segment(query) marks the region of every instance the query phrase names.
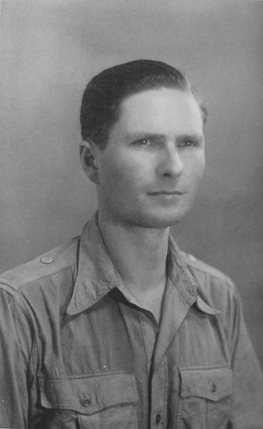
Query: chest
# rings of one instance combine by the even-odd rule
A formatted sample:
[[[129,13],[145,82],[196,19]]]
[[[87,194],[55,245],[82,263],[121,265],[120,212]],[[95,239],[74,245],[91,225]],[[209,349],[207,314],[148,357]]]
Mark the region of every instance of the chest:
[[[40,394],[40,408],[43,415],[43,428],[106,428],[143,428],[159,426],[165,428],[189,428],[200,429],[225,426],[216,425],[216,416],[221,414],[220,421],[227,422],[230,403],[231,372],[228,366],[228,358],[220,322],[191,310],[183,316],[174,311],[164,317],[159,329],[147,315],[133,306],[108,299],[97,306],[74,317],[63,319],[59,327],[51,333],[52,343],[39,345],[39,365],[37,381]]]

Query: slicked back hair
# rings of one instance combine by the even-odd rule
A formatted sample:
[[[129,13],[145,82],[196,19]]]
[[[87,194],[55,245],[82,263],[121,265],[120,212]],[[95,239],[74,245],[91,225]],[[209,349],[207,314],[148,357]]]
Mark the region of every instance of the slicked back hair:
[[[163,62],[152,60],[141,59],[125,63],[106,69],[92,78],[85,89],[82,100],[80,115],[81,131],[82,139],[86,141],[90,141],[97,145],[103,150],[106,146],[111,128],[119,119],[122,103],[125,98],[134,94],[148,90],[162,88],[172,88],[192,93],[199,105],[203,120],[204,125],[207,119],[207,108],[199,95],[193,90],[189,81],[179,70]]]

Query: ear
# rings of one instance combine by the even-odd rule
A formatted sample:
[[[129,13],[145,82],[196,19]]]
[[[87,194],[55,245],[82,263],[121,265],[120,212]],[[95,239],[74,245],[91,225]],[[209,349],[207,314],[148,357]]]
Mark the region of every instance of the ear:
[[[88,177],[94,184],[99,184],[98,175],[97,159],[98,153],[98,149],[94,144],[94,143],[86,141],[82,141],[80,147],[80,157],[83,169],[85,173]]]

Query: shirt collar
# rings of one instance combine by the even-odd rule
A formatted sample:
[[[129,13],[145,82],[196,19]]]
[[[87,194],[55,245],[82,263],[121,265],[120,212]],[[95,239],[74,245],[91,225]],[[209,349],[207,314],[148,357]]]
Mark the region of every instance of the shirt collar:
[[[123,292],[123,285],[120,276],[115,268],[107,251],[97,224],[97,216],[95,215],[85,226],[81,235],[80,240],[77,268],[77,272],[72,296],[67,309],[67,315],[74,315],[83,311],[94,305],[113,289],[116,288]],[[167,266],[168,278],[177,289],[184,304],[191,305],[195,304],[200,311],[210,314],[215,314],[218,312],[203,300],[198,294],[198,287],[195,281],[187,267],[182,254],[178,248],[173,238],[170,235],[167,262]]]
[[[80,238],[79,252],[77,264],[77,274],[75,279],[75,283],[72,296],[67,309],[67,314],[72,315],[76,314],[94,305],[108,293],[112,289],[118,286],[121,282],[120,276],[114,267],[104,245],[103,240],[97,225],[97,217],[96,215],[85,225]]]
[[[200,311],[210,315],[215,315],[221,312],[212,306],[207,299],[200,296],[199,292],[200,290],[196,281],[187,266],[184,253],[180,251],[172,236],[169,236],[169,249],[167,261],[169,265],[168,266],[168,274],[170,277],[170,279],[179,292],[181,297],[186,303],[190,305],[194,304],[196,308]]]

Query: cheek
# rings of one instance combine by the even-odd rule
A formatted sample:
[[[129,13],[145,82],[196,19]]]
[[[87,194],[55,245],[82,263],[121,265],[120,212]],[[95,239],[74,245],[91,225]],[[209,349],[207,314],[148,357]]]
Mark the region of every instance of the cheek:
[[[135,170],[131,168],[126,162],[121,163],[119,159],[118,162],[105,163],[105,166],[102,171],[101,182],[101,187],[105,196],[104,198],[117,200],[122,199],[130,193],[134,185],[134,180],[136,176]]]
[[[191,183],[193,187],[198,187],[199,183],[203,176],[205,168],[205,160],[204,156],[200,156],[202,155],[196,157],[189,162],[188,169],[188,179]]]
[[[111,161],[105,161],[103,168],[102,166],[103,182],[108,186],[114,185],[119,188],[125,186],[129,188],[136,187],[143,183],[150,174],[149,169],[153,167],[151,167],[151,162],[146,162],[141,155],[141,157],[135,157],[130,154],[126,154],[122,157],[119,152],[115,157],[113,152]]]
[[[196,163],[195,172],[196,176],[201,179],[204,173],[205,167],[205,161],[203,157],[202,159],[198,159]]]

